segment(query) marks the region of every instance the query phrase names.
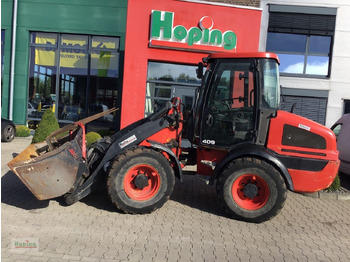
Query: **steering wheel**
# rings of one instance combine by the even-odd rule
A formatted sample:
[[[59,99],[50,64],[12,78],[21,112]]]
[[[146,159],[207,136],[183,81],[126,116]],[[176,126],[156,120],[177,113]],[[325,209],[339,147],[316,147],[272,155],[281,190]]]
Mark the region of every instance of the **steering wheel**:
[[[229,103],[227,102],[230,100],[224,100],[214,99],[213,102],[212,107],[212,111],[215,112],[223,113],[231,111],[231,107]],[[215,105],[215,103],[220,104],[226,107],[226,110],[219,110]]]

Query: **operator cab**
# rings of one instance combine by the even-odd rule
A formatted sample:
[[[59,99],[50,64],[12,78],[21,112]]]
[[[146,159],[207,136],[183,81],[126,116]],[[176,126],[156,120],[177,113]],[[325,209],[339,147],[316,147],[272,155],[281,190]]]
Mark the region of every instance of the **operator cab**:
[[[197,96],[196,103],[193,111],[194,143],[204,146],[229,149],[238,144],[249,142],[251,143],[264,144],[266,139],[268,124],[268,119],[275,114],[279,106],[280,94],[278,64],[278,59],[276,55],[268,53],[251,53],[247,54],[213,54],[203,60],[208,67],[203,77],[202,85]],[[200,76],[200,66],[198,72]]]

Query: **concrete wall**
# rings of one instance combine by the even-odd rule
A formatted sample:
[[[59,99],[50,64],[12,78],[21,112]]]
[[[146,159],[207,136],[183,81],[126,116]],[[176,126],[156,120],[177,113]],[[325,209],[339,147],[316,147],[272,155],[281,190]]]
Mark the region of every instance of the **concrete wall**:
[[[329,91],[326,120],[326,126],[331,127],[336,120],[342,116],[344,109],[344,99],[350,99],[350,72],[349,74],[350,65],[350,1],[346,0],[296,0],[292,1],[276,0],[261,0],[261,5],[259,6],[263,9],[262,18],[259,51],[265,51],[266,47],[266,41],[268,25],[268,19],[269,15],[268,8],[268,4],[289,5],[324,7],[337,8],[336,24],[333,49],[333,53],[331,61],[331,69],[330,78],[326,79],[322,79],[295,77],[281,77],[281,83],[282,87],[301,89],[322,90]]]

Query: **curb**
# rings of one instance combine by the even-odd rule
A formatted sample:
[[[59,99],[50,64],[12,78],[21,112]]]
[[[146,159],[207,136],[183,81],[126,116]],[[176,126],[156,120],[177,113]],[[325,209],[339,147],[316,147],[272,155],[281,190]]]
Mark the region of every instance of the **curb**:
[[[26,137],[19,137],[15,136],[15,139],[26,140],[33,139],[33,135],[30,135]]]
[[[335,200],[350,200],[350,192],[342,193],[326,192],[320,191],[322,192],[306,193],[300,193],[303,195],[307,197],[322,199]]]

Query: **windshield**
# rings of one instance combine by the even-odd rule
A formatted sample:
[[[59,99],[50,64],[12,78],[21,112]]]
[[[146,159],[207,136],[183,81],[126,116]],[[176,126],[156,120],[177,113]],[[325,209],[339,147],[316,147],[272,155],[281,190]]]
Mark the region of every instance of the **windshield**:
[[[261,76],[262,86],[262,93],[261,91],[262,97],[262,107],[265,108],[272,108],[277,109],[279,108],[280,100],[280,94],[279,75],[279,71],[277,62],[273,59],[262,59],[260,64],[261,66],[262,78]]]

